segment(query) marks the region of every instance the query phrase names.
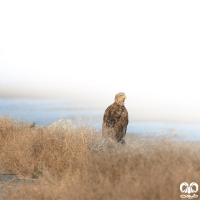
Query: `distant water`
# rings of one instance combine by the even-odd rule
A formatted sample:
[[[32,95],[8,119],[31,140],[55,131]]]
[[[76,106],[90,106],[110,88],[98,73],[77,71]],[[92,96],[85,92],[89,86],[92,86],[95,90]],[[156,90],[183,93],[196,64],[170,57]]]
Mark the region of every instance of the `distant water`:
[[[87,125],[91,124],[95,128],[101,130],[104,112],[108,105],[96,105],[98,106],[90,105],[76,105],[71,103],[66,100],[60,100],[22,99],[0,99],[0,115],[5,116],[9,115],[9,116],[20,120],[33,121],[38,125],[42,125],[46,126],[55,121],[59,119],[70,119],[76,124],[81,119],[83,125]],[[127,129],[127,133],[131,133],[147,135],[170,134],[178,134],[182,136],[186,140],[200,140],[200,124],[179,124],[175,123],[153,122],[148,122],[144,121],[136,122],[129,118],[129,124]]]

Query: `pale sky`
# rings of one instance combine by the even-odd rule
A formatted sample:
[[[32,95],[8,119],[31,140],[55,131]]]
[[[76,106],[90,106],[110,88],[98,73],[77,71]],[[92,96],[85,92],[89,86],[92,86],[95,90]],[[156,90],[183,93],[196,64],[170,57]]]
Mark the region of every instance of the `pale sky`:
[[[27,97],[42,97],[46,96],[71,98],[90,102],[113,102],[115,94],[119,92],[125,92],[127,97],[126,106],[159,106],[163,107],[174,106],[181,106],[189,108],[194,107],[200,109],[200,51],[0,51],[0,97],[16,97],[20,96]]]

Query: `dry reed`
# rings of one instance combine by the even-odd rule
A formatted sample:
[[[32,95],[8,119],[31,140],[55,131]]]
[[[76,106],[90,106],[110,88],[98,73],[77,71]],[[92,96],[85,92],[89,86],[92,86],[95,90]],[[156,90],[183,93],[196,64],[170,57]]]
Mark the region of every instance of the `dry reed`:
[[[10,119],[0,118],[0,164],[1,172],[6,173],[13,173],[23,177],[40,180],[38,182],[27,184],[16,184],[11,187],[7,185],[1,185],[4,189],[5,193],[0,193],[0,199],[65,199],[76,200],[80,199],[87,200],[121,200],[138,199],[157,200],[180,199],[181,194],[179,187],[182,182],[195,182],[200,184],[200,148],[198,144],[190,142],[176,141],[169,138],[157,139],[156,138],[148,139],[137,137],[133,137],[127,140],[127,145],[123,145],[102,141],[100,132],[91,129],[79,128],[69,131],[62,129],[48,129],[44,128],[36,129],[30,129],[20,123],[9,120]]]

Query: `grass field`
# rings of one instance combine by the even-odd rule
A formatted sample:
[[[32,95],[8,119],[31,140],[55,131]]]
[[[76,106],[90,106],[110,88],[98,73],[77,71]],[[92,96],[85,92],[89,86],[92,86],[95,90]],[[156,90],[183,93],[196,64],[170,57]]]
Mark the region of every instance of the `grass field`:
[[[27,180],[32,180],[26,183],[0,183],[1,188],[0,199],[35,199],[40,200],[44,199],[95,200],[153,200],[173,200],[181,199],[180,184],[183,182],[200,184],[200,144],[192,142],[175,141],[169,136],[162,139],[154,138],[148,139],[134,136],[126,138],[126,145],[115,144],[111,142],[106,142],[102,140],[101,133],[95,130],[90,127],[86,128],[80,125],[77,129],[69,131],[62,129],[49,129],[45,128],[35,129],[26,128],[21,122],[13,121],[0,117],[0,172],[6,174],[15,174]]]

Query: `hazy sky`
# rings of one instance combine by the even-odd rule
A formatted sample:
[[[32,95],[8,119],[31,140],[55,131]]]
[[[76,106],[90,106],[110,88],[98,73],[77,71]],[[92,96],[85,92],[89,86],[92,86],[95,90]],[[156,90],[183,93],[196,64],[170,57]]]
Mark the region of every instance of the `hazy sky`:
[[[74,98],[80,101],[102,101],[112,102],[116,93],[121,92],[125,92],[127,98],[126,105],[138,105],[142,106],[149,105],[162,105],[167,106],[171,105],[175,106],[178,105],[200,107],[200,51],[0,51],[0,97],[30,97],[57,97]]]

